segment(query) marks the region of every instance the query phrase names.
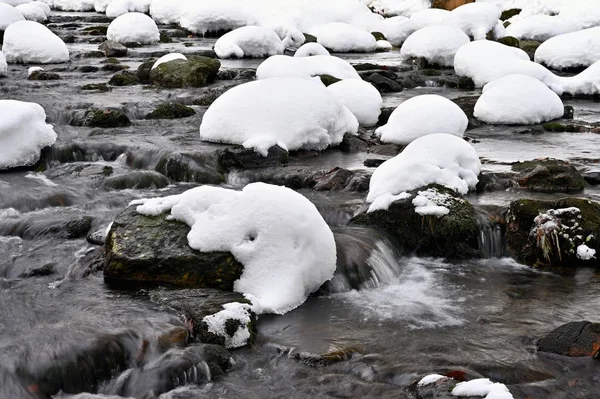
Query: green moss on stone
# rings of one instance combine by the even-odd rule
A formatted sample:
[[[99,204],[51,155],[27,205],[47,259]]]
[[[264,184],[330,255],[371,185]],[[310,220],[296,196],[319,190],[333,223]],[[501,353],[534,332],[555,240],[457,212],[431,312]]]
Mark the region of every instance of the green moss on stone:
[[[516,38],[511,36],[507,36],[497,40],[499,43],[512,47],[520,48],[520,43],[519,39]]]
[[[111,90],[111,89],[107,84],[103,83],[96,83],[94,84],[87,84],[82,86],[81,89],[84,90],[89,91],[96,90],[102,92],[106,92]]]
[[[195,111],[191,108],[182,104],[170,102],[159,104],[156,109],[146,115],[146,119],[173,119],[189,117],[195,115]]]
[[[119,73],[112,76],[108,83],[114,86],[121,86],[136,85],[140,83],[138,78],[136,74],[129,72],[122,72],[124,73]]]
[[[522,10],[517,8],[513,8],[513,9],[506,10],[502,12],[500,19],[503,21],[505,21],[511,18],[516,15],[518,15],[520,14]]]

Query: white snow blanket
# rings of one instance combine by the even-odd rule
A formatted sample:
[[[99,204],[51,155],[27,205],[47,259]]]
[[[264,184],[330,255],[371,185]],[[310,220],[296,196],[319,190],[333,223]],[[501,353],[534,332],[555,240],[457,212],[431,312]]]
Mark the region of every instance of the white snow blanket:
[[[600,26],[579,31],[559,35],[548,40],[540,45],[536,51],[535,56],[535,62],[543,64],[554,69],[559,69],[577,67],[586,67],[600,60]]]
[[[373,52],[376,48],[376,41],[373,35],[369,32],[346,23],[338,22],[333,22],[322,26],[312,32],[317,38],[317,42],[333,52]]]
[[[12,100],[0,100],[0,170],[15,167],[31,165],[39,160],[41,149],[54,144],[57,136],[52,127],[45,122],[46,116],[45,111],[39,104]]]
[[[410,19],[417,28],[419,29],[431,26],[436,26],[443,25],[445,21],[450,15],[450,11],[441,9],[426,9],[421,11],[416,12],[411,15]]]
[[[461,30],[457,28],[449,26],[432,26],[417,30],[407,38],[402,46],[400,54],[405,60],[412,57],[425,59],[431,64],[435,64],[443,66],[453,66],[456,52],[465,44],[470,42],[469,37]]]
[[[387,123],[376,130],[376,134],[380,136],[381,142],[406,145],[418,138],[433,133],[445,133],[454,135],[462,138],[468,125],[468,118],[459,106],[450,100],[438,95],[429,94],[414,97],[400,104],[392,113]]]
[[[467,142],[461,138],[453,135],[441,133],[427,135],[419,138],[410,143],[401,153],[380,165],[372,175],[367,201],[370,205],[369,212],[388,208],[390,204],[396,200],[409,197],[407,192],[430,184],[436,183],[449,188],[461,194],[465,194],[476,186],[481,166],[480,160],[474,148]]]
[[[137,12],[133,12],[124,14],[118,17],[109,24],[107,31],[107,39],[120,43],[137,42],[143,44],[151,44],[159,42],[160,36],[158,28],[155,22],[147,15]]]
[[[151,1],[152,0],[111,0],[108,4],[105,10],[106,15],[110,18],[115,18],[121,15],[131,12],[148,13]]]
[[[227,33],[218,39],[215,44],[214,49],[219,58],[260,58],[283,54],[284,50],[292,47],[296,48],[302,45],[305,39],[303,34],[300,32],[286,36],[282,41],[277,33],[270,29],[257,26],[246,26]]]
[[[208,109],[204,115],[200,128],[200,136],[202,140],[225,143],[240,144],[248,148],[254,148],[265,156],[271,146],[277,145],[288,150],[308,149],[321,150],[340,143],[345,133],[355,134],[359,126],[356,118],[322,83],[312,80],[297,78],[273,78],[250,82],[235,87],[222,94]],[[310,59],[315,57],[297,58],[298,59]]]
[[[137,212],[147,215],[157,215],[170,210],[172,218],[186,223],[191,229],[188,235],[188,241],[191,248],[204,252],[225,251],[232,253],[244,266],[243,274],[234,284],[235,291],[253,295],[264,312],[283,314],[302,304],[308,296],[333,276],[336,266],[336,247],[333,234],[313,204],[300,194],[288,188],[261,183],[248,184],[241,192],[218,187],[206,186],[197,187],[178,195],[161,198],[135,200],[130,205],[137,205]]]
[[[571,22],[561,17],[546,15],[534,15],[529,17],[517,20],[506,28],[506,34],[520,39],[528,40],[545,41],[552,37],[577,30],[576,26]]]
[[[331,54],[323,46],[317,43],[305,43],[294,53],[294,57],[308,57],[318,55],[324,55],[328,56]]]
[[[45,26],[37,22],[31,21],[19,21],[10,25],[6,30],[4,36],[3,52],[8,63],[36,63],[40,64],[49,63],[63,63],[69,61],[69,51],[65,43]]]
[[[256,79],[267,79],[277,77],[289,77],[310,78],[319,75],[329,75],[339,79],[360,79],[360,77],[355,69],[346,61],[338,57],[325,55],[316,55],[309,57],[291,57],[283,55],[275,55],[262,62],[257,69],[256,74]]]
[[[0,31],[5,31],[8,26],[13,23],[19,21],[26,20],[22,14],[19,10],[12,6],[6,3],[0,2]]]
[[[383,101],[379,91],[371,84],[359,79],[345,79],[330,85],[327,88],[336,98],[352,112],[357,119],[360,125],[367,126],[374,126],[378,121]]]
[[[537,124],[562,117],[564,113],[564,106],[559,96],[540,81],[528,75],[508,75],[492,81],[484,86],[483,91],[474,108],[474,116],[487,123],[496,124]]]
[[[501,9],[491,3],[469,3],[452,10],[448,16],[444,21],[444,25],[454,26],[460,29],[469,36],[474,38],[474,40],[482,40],[486,38],[487,34],[491,31],[496,31],[495,38],[502,37],[503,28],[497,28],[501,14]]]

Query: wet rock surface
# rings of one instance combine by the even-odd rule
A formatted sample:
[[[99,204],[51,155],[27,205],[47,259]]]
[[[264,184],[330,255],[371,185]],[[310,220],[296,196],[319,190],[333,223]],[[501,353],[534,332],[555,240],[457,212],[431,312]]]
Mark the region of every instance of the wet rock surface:
[[[512,170],[518,173],[518,181],[520,186],[534,191],[551,193],[556,192],[568,193],[573,192],[579,192],[583,190],[585,186],[585,181],[575,167],[567,162],[554,159],[542,159],[513,164]]]
[[[591,357],[598,358],[600,349],[600,324],[587,321],[582,321],[578,322],[573,322],[563,325],[552,331],[538,341],[537,348],[539,352],[543,352],[554,353],[560,355],[574,357]]]

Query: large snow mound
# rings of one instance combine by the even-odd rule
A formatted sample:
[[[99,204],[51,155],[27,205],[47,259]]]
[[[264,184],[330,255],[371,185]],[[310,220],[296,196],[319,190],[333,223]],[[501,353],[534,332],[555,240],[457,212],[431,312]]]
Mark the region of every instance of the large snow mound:
[[[220,37],[215,43],[214,50],[219,58],[237,58],[250,57],[259,58],[282,54],[285,50],[287,41],[284,43],[274,31],[267,28],[256,26],[245,26],[247,27],[238,28]]]
[[[294,57],[306,57],[318,55],[324,55],[328,56],[330,54],[325,47],[320,44],[316,43],[305,43],[294,53]]]
[[[53,145],[57,137],[51,125],[45,124],[46,115],[44,110],[39,104],[12,100],[0,100],[0,170],[15,167],[31,165],[39,160],[41,149],[47,146]]]
[[[513,23],[506,28],[507,35],[527,40],[545,41],[552,37],[577,30],[576,26],[568,20],[557,16],[543,15],[536,15],[521,19]]]
[[[105,11],[106,15],[110,18],[115,18],[124,14],[131,12],[148,13],[151,1],[152,0],[111,0],[108,4]]]
[[[333,234],[313,204],[300,194],[288,188],[261,183],[248,184],[241,192],[218,187],[206,186],[196,187],[181,194],[163,198],[145,199],[131,202],[141,214],[154,215],[170,210],[172,218],[183,222],[192,228],[187,236],[190,247],[203,252],[229,251],[245,266],[242,275],[234,284],[235,291],[253,295],[264,312],[284,314],[302,304],[308,296],[333,276],[336,266],[336,248]]]
[[[317,38],[317,42],[333,52],[373,52],[376,48],[376,41],[373,35],[369,32],[346,23],[338,22],[332,22],[318,28],[314,33]]]
[[[2,51],[0,51],[0,76],[6,76],[8,72],[8,69],[6,59]]]
[[[276,55],[270,57],[261,63],[256,71],[256,79],[267,79],[277,77],[289,77],[310,78],[319,75],[329,75],[339,79],[360,79],[360,77],[355,69],[346,61],[338,57],[325,55],[316,55],[308,57],[293,57],[282,55]]]
[[[383,101],[379,91],[371,84],[362,80],[356,79],[345,79],[330,85],[327,88],[336,98],[352,112],[357,119],[360,125],[367,126],[374,126],[378,121]]]
[[[480,161],[474,148],[462,138],[449,134],[437,133],[427,135],[419,138],[410,143],[401,153],[383,163],[376,169],[371,178],[367,202],[371,203],[369,211],[387,209],[395,199],[406,198],[406,192],[431,184],[436,183],[447,187],[461,194],[465,194],[476,186],[481,166]]]
[[[253,148],[265,155],[270,147],[276,144],[288,150],[308,149],[321,150],[340,143],[345,133],[356,134],[358,127],[357,118],[321,83],[306,79],[296,78],[273,78],[246,83],[235,87],[221,95],[208,109],[204,115],[200,128],[201,140],[237,144]]]
[[[546,41],[539,46],[535,54],[535,61],[551,68],[558,69],[577,67],[586,67],[600,60],[600,27],[596,27],[575,32],[558,35]]]
[[[419,28],[412,22],[412,20],[402,16],[395,16],[397,17],[387,18],[380,23],[377,30],[380,31],[393,46],[399,47],[403,44],[407,37],[408,37]]]
[[[19,21],[10,25],[6,30],[4,36],[3,52],[8,63],[63,63],[69,61],[69,51],[65,43],[45,26],[35,21]]]
[[[23,16],[25,19],[37,22],[43,22],[47,20],[47,15],[45,11],[39,6],[35,4],[31,3],[22,4],[15,7]]]
[[[473,116],[487,123],[498,124],[536,124],[559,118],[564,114],[564,107],[560,97],[543,83],[536,79],[527,75],[508,75],[499,79],[492,81],[484,86],[483,93],[476,103]]]
[[[152,18],[159,24],[168,24],[179,23],[180,19],[181,19],[183,7],[181,6],[182,2],[177,2],[181,5],[177,6],[173,0],[152,0],[149,9],[149,13]]]
[[[485,39],[488,33],[495,30],[498,24],[502,12],[499,7],[489,3],[469,3],[453,9],[444,21],[444,25],[454,26],[460,29],[475,40],[481,40]]]
[[[51,4],[54,9],[65,11],[94,11],[94,6],[95,0],[52,0],[52,4]]]
[[[470,41],[469,37],[461,30],[457,28],[449,26],[433,26],[420,29],[409,36],[402,46],[400,54],[404,59],[413,57],[426,59],[431,64],[435,64],[443,66],[453,66],[455,55],[459,48]]]
[[[422,136],[434,133],[445,133],[454,135],[462,138],[468,124],[468,118],[459,106],[447,99],[438,95],[429,94],[414,97],[400,104],[391,114],[387,124],[380,127],[376,130],[376,134],[380,136],[382,142],[405,145]]]
[[[12,6],[6,3],[0,2],[0,31],[4,31],[11,24],[15,22],[24,20],[25,18],[19,10]]]
[[[413,13],[410,17],[410,19],[416,27],[418,29],[419,29],[431,26],[436,26],[443,25],[446,19],[450,15],[450,11],[441,9],[426,9]]]
[[[107,39],[120,43],[137,42],[143,44],[149,44],[156,43],[160,40],[160,36],[158,28],[155,22],[148,16],[144,14],[136,12],[124,14],[116,18],[109,25],[107,31]]]

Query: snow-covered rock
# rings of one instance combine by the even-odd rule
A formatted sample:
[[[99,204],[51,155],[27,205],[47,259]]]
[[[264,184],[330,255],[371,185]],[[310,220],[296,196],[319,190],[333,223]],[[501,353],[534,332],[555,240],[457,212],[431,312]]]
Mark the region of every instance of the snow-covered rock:
[[[508,75],[492,81],[484,86],[483,91],[474,108],[474,116],[487,123],[498,124],[536,124],[562,117],[564,113],[564,106],[559,96],[540,81],[527,75]]]
[[[294,53],[294,57],[306,57],[318,55],[323,55],[327,56],[331,54],[321,44],[315,43],[305,43]]]
[[[6,30],[4,36],[3,52],[8,63],[61,63],[69,61],[69,51],[65,43],[45,26],[37,22],[31,21],[19,21],[10,25]]]
[[[387,18],[379,24],[379,30],[393,46],[400,47],[406,39],[409,36],[419,28],[408,18],[401,16],[395,16],[397,17]]]
[[[445,133],[454,135],[462,138],[468,124],[468,118],[459,106],[453,102],[439,95],[428,94],[414,97],[400,104],[391,114],[387,124],[380,127],[376,130],[376,134],[380,136],[382,142],[405,145],[422,136],[434,133]]]
[[[596,27],[575,32],[558,35],[546,41],[539,46],[535,54],[535,61],[551,68],[558,69],[577,67],[586,67],[600,60],[600,27]]]
[[[257,9],[253,10],[252,3],[238,0],[224,0],[215,2],[209,1],[199,1],[189,2],[181,12],[180,25],[194,33],[203,35],[208,32],[227,31],[250,25],[258,25],[257,14]]]
[[[435,383],[440,380],[449,378],[445,376],[437,374],[431,374],[422,378],[416,385],[420,387],[428,385]]]
[[[159,58],[153,65],[151,69],[155,69],[157,67],[161,64],[164,63],[178,59],[187,60],[186,56],[180,53],[169,53]]]
[[[251,342],[251,332],[248,326],[251,324],[252,313],[256,314],[260,314],[262,310],[256,299],[251,295],[246,294],[246,299],[250,300],[251,304],[236,302],[228,303],[223,305],[223,310],[211,315],[206,316],[201,320],[206,324],[208,332],[224,338],[226,348],[235,348],[242,347]],[[239,325],[235,333],[231,335],[228,331],[228,325],[233,320],[237,321]]]
[[[133,201],[138,213],[155,216],[170,209],[172,218],[183,222],[192,227],[187,237],[190,247],[203,252],[225,251],[230,252],[245,266],[242,275],[234,284],[235,291],[253,295],[264,312],[282,314],[299,306],[326,281],[332,277],[336,267],[336,248],[333,234],[313,204],[300,194],[288,188],[261,183],[252,183],[237,191],[206,185],[189,190],[181,194],[167,197]]]
[[[103,13],[105,12],[108,5],[112,0],[95,0],[94,3],[94,10],[99,13]]]
[[[594,258],[595,258],[596,250],[591,248],[584,244],[582,244],[577,247],[577,256],[579,259],[586,260],[590,260]]]
[[[449,26],[432,26],[420,29],[409,36],[402,46],[400,54],[405,59],[413,57],[426,59],[431,64],[435,64],[443,66],[454,66],[454,57],[459,48],[470,41],[469,37],[461,30],[457,28]]]
[[[0,3],[4,3],[12,6],[15,7],[18,5],[27,3],[31,1],[32,0],[0,0]]]
[[[376,43],[376,51],[388,51],[392,50],[393,47],[391,43],[386,40],[377,40]]]
[[[452,393],[453,396],[462,397],[470,397],[475,396],[482,397],[485,399],[513,399],[513,396],[505,385],[500,383],[495,383],[486,378],[481,378],[463,382],[460,382],[453,388]]]
[[[402,16],[409,17],[414,13],[431,7],[431,0],[370,0],[366,3],[378,13],[391,16]]]
[[[456,27],[460,29],[469,36],[474,38],[474,40],[484,40],[490,31],[494,31],[497,27],[501,12],[500,8],[490,3],[469,3],[453,9],[444,21],[444,25],[448,25]]]
[[[272,30],[267,28],[256,26],[246,26],[227,33],[218,39],[215,44],[214,49],[219,58],[244,58],[242,57],[257,58],[268,57],[274,55],[282,55],[286,47],[297,47],[301,45],[304,38],[297,37],[298,43],[295,43],[292,37],[288,36],[282,41],[277,34]]]
[[[121,15],[131,12],[148,13],[150,5],[151,0],[111,0],[108,4],[105,10],[106,15],[110,18],[115,18]]]
[[[431,26],[436,26],[443,25],[446,19],[450,15],[450,11],[441,9],[426,9],[413,13],[410,17],[410,19],[416,27],[416,29],[419,29]]]
[[[0,51],[0,76],[6,76],[8,72],[8,69],[6,59],[2,51]]]
[[[367,126],[372,126],[376,124],[380,115],[383,102],[382,98],[378,90],[371,84],[362,80],[356,79],[345,79],[330,85],[327,88],[336,98],[352,112],[357,119],[360,125]]]
[[[53,145],[57,137],[51,125],[45,124],[46,115],[44,110],[39,104],[12,100],[0,100],[0,170],[15,167],[33,164],[39,160],[41,149],[47,146]]]
[[[394,200],[409,197],[407,192],[431,184],[436,183],[449,188],[461,194],[465,194],[476,186],[481,166],[480,160],[474,148],[462,138],[453,135],[441,133],[427,135],[414,140],[399,154],[383,163],[376,169],[371,178],[367,202],[370,203],[369,212],[382,209],[387,209]]]
[[[202,140],[243,145],[248,148],[254,148],[265,156],[271,146],[277,145],[288,150],[308,149],[321,150],[340,143],[345,133],[356,134],[358,127],[358,122],[352,113],[322,84],[311,80],[294,78],[273,78],[246,83],[235,87],[221,95],[208,109],[204,115],[200,128],[200,136]]]
[[[118,17],[109,24],[107,31],[107,39],[120,43],[137,42],[143,44],[149,44],[156,43],[160,40],[160,36],[158,28],[155,22],[147,15],[137,12],[133,12],[124,14]]]
[[[65,11],[94,11],[94,0],[53,0],[52,5],[54,9]]]
[[[40,67],[35,66],[33,67],[28,68],[28,77],[30,77],[34,72],[43,71],[45,70],[41,67]]]
[[[571,32],[577,29],[573,23],[561,17],[546,15],[536,15],[521,19],[513,23],[506,28],[506,32],[508,36],[512,36],[524,40],[529,40],[544,41],[555,36]]]
[[[24,20],[25,19],[19,10],[12,6],[6,3],[0,2],[0,31],[4,31],[11,24],[15,22]]]
[[[333,52],[373,52],[376,48],[376,41],[372,34],[369,32],[346,23],[338,22],[332,22],[318,28],[314,33],[317,38],[317,42]]]
[[[289,77],[310,78],[319,75],[329,75],[339,79],[360,79],[360,77],[354,68],[346,61],[337,57],[325,55],[317,55],[309,57],[291,57],[283,55],[276,55],[270,57],[260,64],[256,71],[256,79],[267,79],[277,77]]]
[[[51,10],[50,6],[46,3],[42,1],[33,1],[27,4],[29,4],[34,5],[42,9],[42,10],[48,18],[49,15],[50,17],[51,11]]]
[[[15,7],[23,16],[27,20],[38,22],[43,22],[47,20],[47,15],[42,8],[32,3],[25,3],[27,4],[22,4]]]
[[[159,24],[169,24],[178,23],[182,17],[183,1],[165,0],[152,0],[149,9],[149,13],[152,18]]]

